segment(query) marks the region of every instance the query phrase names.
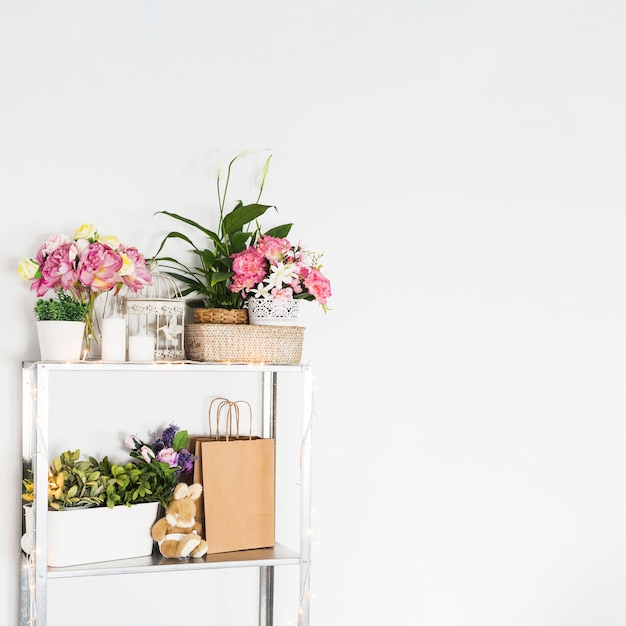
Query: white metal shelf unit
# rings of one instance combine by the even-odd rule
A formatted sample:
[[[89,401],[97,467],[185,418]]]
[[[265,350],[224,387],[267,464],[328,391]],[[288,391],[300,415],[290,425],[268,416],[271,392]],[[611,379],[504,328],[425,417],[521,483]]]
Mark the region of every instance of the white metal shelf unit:
[[[256,567],[259,572],[259,599],[258,620],[260,626],[272,626],[274,619],[274,566],[299,565],[299,590],[297,623],[301,626],[309,626],[309,613],[311,551],[310,540],[312,399],[312,370],[310,365],[226,364],[193,362],[144,364],[134,363],[105,363],[96,361],[73,363],[47,362],[25,362],[22,366],[22,452],[23,478],[32,472],[35,483],[35,497],[33,512],[35,530],[34,549],[30,556],[21,552],[20,625],[47,626],[48,579],[158,572],[170,572],[241,567]],[[50,414],[52,400],[51,375],[88,373],[122,375],[125,383],[131,383],[133,373],[149,375],[156,372],[170,379],[175,372],[186,377],[191,373],[203,377],[245,374],[251,375],[259,380],[261,413],[261,437],[275,437],[278,451],[280,436],[280,419],[277,420],[278,382],[285,375],[296,376],[299,381],[300,412],[299,439],[299,533],[297,549],[277,543],[271,548],[211,555],[198,559],[175,562],[161,558],[156,550],[153,556],[59,568],[48,567],[45,556],[47,552],[47,478],[50,459]]]

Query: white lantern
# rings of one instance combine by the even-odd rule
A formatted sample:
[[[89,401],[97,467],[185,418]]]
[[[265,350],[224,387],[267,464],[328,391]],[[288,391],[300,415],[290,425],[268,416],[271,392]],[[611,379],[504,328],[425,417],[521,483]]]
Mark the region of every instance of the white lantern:
[[[128,337],[128,361],[179,361],[185,359],[184,338],[185,302],[177,285],[173,279],[160,273],[156,267],[151,268],[152,286],[145,286],[138,298],[128,295],[124,296],[124,310],[126,318]]]

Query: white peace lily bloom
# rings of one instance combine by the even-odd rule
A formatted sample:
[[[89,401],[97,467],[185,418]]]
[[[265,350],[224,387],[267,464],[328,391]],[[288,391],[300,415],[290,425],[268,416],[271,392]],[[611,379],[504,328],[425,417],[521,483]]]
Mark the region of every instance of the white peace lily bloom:
[[[257,154],[262,152],[262,150],[246,150],[238,154],[231,160],[230,165],[239,159],[242,159],[252,155]],[[215,163],[215,176],[219,184],[221,177],[221,163],[220,154],[219,151]]]
[[[295,275],[293,264],[285,264],[280,262],[276,265],[271,266],[268,281],[270,288],[281,288],[286,284],[290,284]]]
[[[30,280],[34,278],[39,268],[39,265],[31,259],[25,259],[20,262],[18,269],[18,274],[25,280]]]
[[[252,155],[260,154],[264,150],[252,149],[248,149],[240,153],[235,157],[236,159],[245,158]]]
[[[121,253],[120,255],[123,261],[123,265],[119,272],[120,276],[131,275],[135,274],[135,266],[133,261],[125,254]]]

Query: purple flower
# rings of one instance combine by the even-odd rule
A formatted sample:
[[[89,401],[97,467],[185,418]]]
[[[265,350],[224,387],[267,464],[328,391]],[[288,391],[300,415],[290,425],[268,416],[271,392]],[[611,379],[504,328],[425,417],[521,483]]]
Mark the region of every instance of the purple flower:
[[[168,427],[163,430],[161,438],[163,447],[168,448],[173,448],[173,441],[176,434],[179,430],[179,427],[172,422]]]
[[[180,471],[184,473],[192,472],[194,461],[196,460],[196,456],[190,452],[185,448],[180,451],[178,455],[178,464],[181,469]]]

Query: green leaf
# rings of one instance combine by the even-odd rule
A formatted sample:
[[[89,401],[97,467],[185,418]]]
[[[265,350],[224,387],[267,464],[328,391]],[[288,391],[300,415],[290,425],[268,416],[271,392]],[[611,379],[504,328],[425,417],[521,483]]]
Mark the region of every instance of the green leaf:
[[[205,270],[205,268],[211,268],[216,260],[216,254],[210,250],[205,249],[197,253],[203,265],[203,267],[194,268],[196,271],[201,272]]]
[[[278,226],[274,227],[266,231],[264,234],[270,236],[278,238],[286,238],[289,234],[293,225],[294,224],[285,224]]]
[[[214,272],[211,277],[211,285],[214,286],[229,279],[233,273]]]
[[[186,447],[189,439],[187,430],[179,430],[175,435],[173,439],[173,449],[178,452]]]
[[[265,213],[268,209],[273,207],[273,205],[267,205],[255,204],[243,205],[240,200],[231,212],[224,216],[223,223],[223,231],[225,235],[231,234],[235,231],[242,230],[244,226],[250,223]]]
[[[192,226],[197,229],[204,233],[205,235],[214,240],[219,240],[218,235],[209,229],[202,226],[198,223],[193,220],[177,214],[171,212],[165,211],[160,211],[154,214],[164,214]],[[166,239],[175,234],[171,233],[165,237]],[[187,238],[183,235],[176,233],[183,238]]]
[[[228,257],[230,254],[239,253],[246,249],[248,245],[251,241],[253,237],[253,233],[244,231],[237,231],[229,234],[230,248]]]

